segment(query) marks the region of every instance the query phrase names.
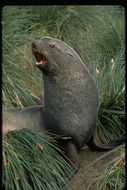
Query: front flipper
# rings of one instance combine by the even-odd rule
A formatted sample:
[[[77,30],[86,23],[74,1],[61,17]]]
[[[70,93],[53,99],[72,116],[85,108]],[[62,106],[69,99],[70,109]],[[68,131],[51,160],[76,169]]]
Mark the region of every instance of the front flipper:
[[[63,146],[64,154],[65,154],[67,158],[66,158],[69,163],[71,167],[71,173],[70,171],[67,175],[67,180],[69,180],[73,177],[76,172],[78,172],[80,166],[79,157],[78,151],[76,146],[74,142],[71,140],[64,140],[61,142],[62,148]]]

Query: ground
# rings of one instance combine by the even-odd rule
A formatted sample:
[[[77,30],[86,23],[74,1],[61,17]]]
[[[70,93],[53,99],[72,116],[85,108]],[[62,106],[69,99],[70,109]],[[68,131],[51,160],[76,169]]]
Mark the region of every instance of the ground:
[[[96,159],[105,154],[105,152],[102,152],[92,151],[88,149],[84,149],[80,151],[80,166],[79,170],[72,178],[69,182],[67,187],[64,187],[63,190],[97,190],[93,184],[94,183],[91,183],[95,178],[98,175],[94,175],[102,171],[106,168],[106,163],[108,163],[111,159],[116,157],[116,153],[113,153],[98,161],[97,163],[93,164],[92,164]]]

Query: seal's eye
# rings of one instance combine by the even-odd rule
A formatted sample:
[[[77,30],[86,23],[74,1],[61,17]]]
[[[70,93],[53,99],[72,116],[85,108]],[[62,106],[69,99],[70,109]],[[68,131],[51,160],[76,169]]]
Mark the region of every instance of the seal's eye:
[[[48,45],[49,47],[53,49],[54,47],[55,49],[56,50],[60,52],[61,49],[59,45],[55,42],[50,42]]]
[[[50,42],[49,47],[54,48],[56,47],[55,44],[51,43]]]

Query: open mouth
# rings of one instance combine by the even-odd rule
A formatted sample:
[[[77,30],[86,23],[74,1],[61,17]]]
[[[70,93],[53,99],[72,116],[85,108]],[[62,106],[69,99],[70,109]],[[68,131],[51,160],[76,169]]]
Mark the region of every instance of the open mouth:
[[[45,57],[44,53],[36,52],[38,51],[33,51],[33,53],[36,59],[36,65],[40,65],[46,63],[47,62],[46,55]]]

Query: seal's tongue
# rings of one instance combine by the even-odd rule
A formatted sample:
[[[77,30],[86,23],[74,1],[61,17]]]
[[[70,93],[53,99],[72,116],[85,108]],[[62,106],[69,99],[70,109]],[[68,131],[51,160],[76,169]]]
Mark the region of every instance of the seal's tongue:
[[[44,64],[46,61],[46,56],[45,58],[44,54],[37,52],[33,52],[35,57],[37,61],[36,60],[36,65]]]

